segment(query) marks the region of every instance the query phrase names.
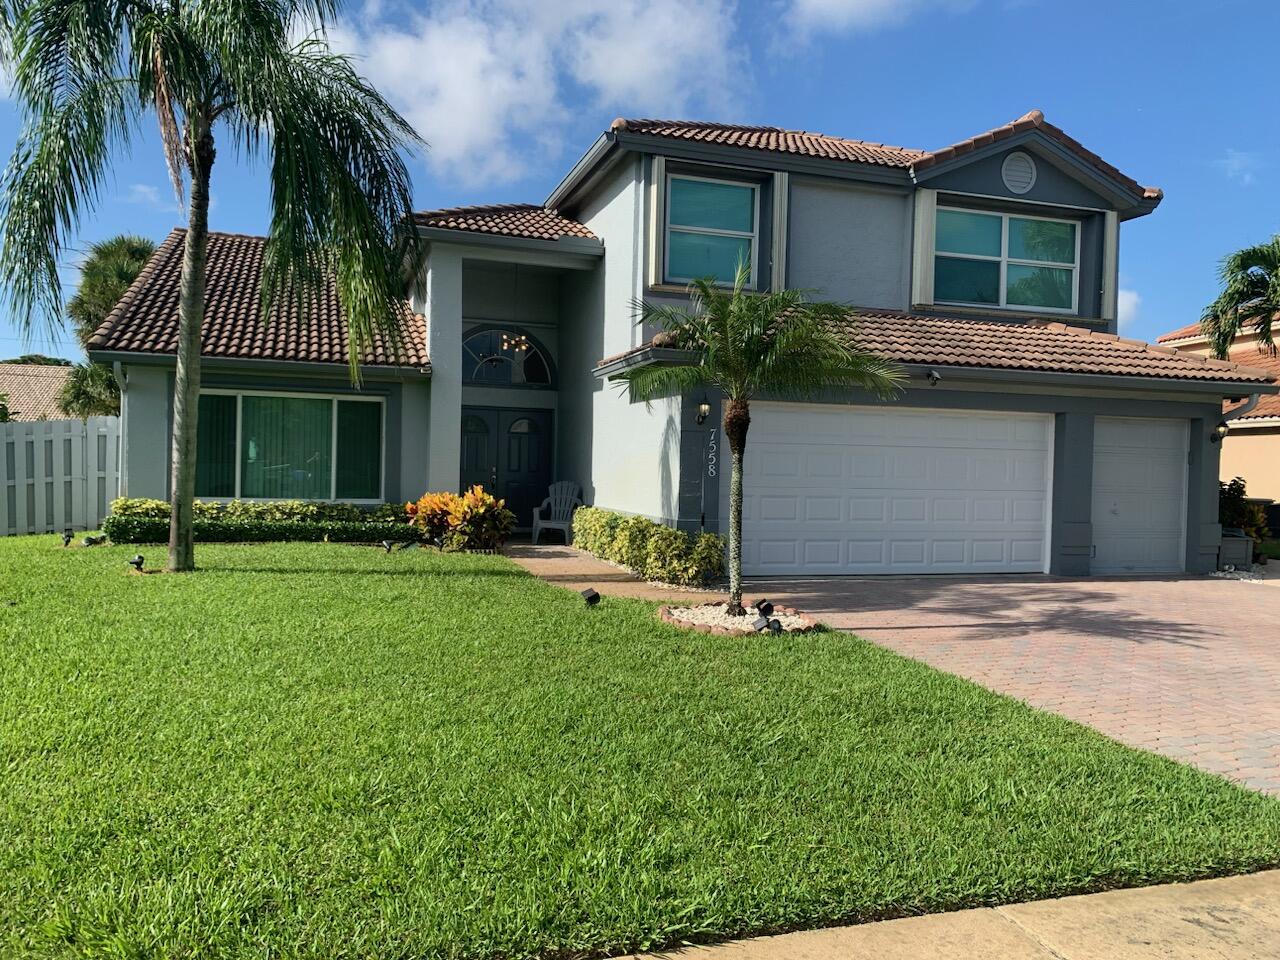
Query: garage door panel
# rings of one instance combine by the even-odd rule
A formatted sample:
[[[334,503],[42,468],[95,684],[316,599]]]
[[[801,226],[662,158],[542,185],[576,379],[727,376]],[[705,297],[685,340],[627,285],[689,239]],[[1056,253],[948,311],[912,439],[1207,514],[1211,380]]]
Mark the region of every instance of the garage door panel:
[[[1163,573],[1183,571],[1185,563],[1185,534],[1188,421],[1100,417],[1095,420],[1094,473],[1092,508],[1094,555],[1091,568],[1094,573]]]
[[[1042,416],[781,404],[755,404],[747,455],[744,518],[744,568],[748,574],[990,572],[1037,572],[1044,568],[1048,503],[1047,489],[1051,418]],[[766,475],[756,464],[766,461],[786,461],[804,466],[790,476],[780,469]]]

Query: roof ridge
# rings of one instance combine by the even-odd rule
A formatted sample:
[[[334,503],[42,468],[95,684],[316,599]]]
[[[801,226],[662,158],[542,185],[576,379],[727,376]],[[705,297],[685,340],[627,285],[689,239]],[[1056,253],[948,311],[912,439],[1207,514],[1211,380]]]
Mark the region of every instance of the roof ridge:
[[[557,210],[536,203],[518,202],[510,202],[506,203],[499,203],[477,204],[415,211],[413,216],[428,216],[489,211],[538,210],[559,214]]]
[[[719,121],[651,118],[627,118],[619,117],[610,123],[610,131],[636,130],[633,125],[667,126],[691,129],[709,129],[731,131],[784,134],[816,138],[836,142],[873,147],[920,156],[926,155],[928,151],[918,148],[833,134],[824,132],[784,127],[773,125],[728,123]]]

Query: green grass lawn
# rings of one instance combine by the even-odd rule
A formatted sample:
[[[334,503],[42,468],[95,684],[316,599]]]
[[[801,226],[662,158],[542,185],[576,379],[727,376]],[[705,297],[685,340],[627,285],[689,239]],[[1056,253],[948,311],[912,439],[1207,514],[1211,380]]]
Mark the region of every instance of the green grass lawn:
[[[1242,871],[1280,864],[1280,802],[1144,753],[839,633],[741,639],[687,633],[657,623],[650,604],[610,599],[588,611],[576,595],[534,581],[505,559],[317,544],[201,546],[199,574],[134,576],[123,562],[134,548],[67,549],[47,538],[0,539],[0,955],[76,957],[568,957]]]

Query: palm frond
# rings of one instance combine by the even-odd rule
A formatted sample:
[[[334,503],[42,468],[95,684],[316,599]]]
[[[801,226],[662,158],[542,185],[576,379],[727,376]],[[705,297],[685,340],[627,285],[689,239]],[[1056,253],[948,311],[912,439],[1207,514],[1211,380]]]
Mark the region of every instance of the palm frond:
[[[1239,250],[1224,258],[1220,267],[1221,293],[1201,314],[1201,328],[1215,356],[1221,359],[1226,358],[1235,339],[1250,326],[1261,346],[1274,350],[1272,322],[1280,316],[1280,234],[1267,242]]]

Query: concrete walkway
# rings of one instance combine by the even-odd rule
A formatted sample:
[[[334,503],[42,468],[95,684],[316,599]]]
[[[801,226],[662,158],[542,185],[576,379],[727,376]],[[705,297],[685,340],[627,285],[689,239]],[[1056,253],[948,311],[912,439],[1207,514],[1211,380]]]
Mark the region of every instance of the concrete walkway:
[[[738,941],[710,947],[695,947],[660,955],[685,960],[986,960],[1273,960],[1280,955],[1280,870],[1253,875],[1065,898],[989,909],[971,910]]]

